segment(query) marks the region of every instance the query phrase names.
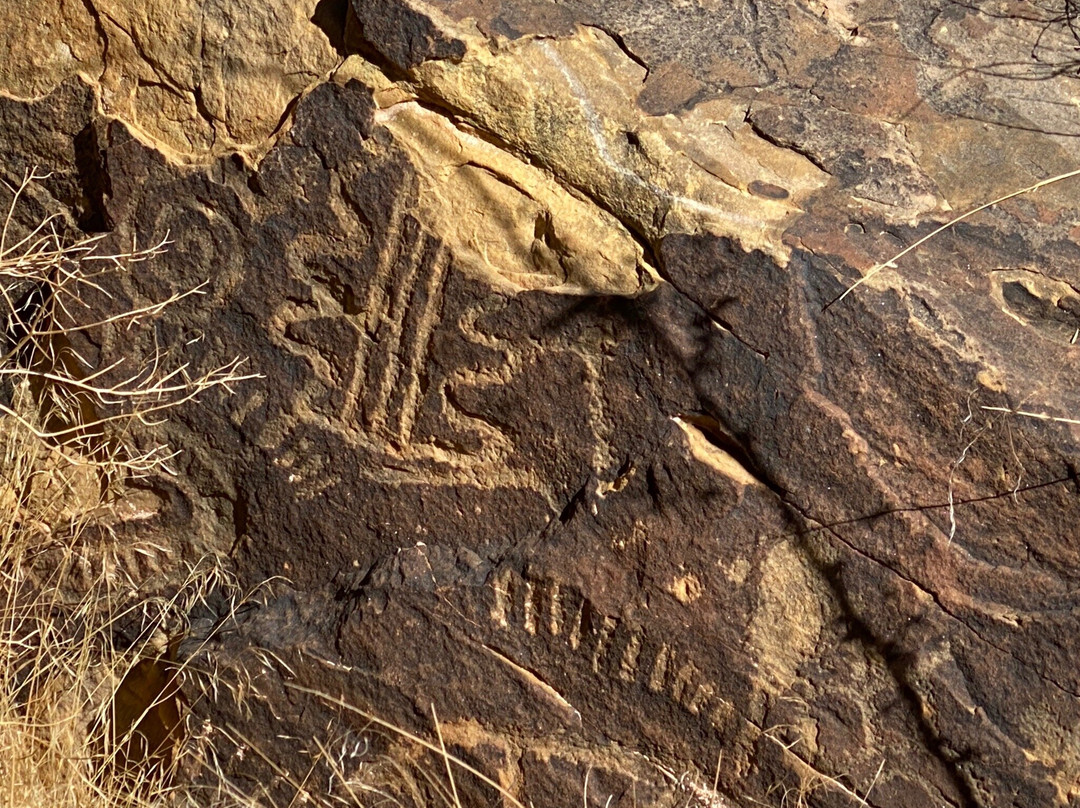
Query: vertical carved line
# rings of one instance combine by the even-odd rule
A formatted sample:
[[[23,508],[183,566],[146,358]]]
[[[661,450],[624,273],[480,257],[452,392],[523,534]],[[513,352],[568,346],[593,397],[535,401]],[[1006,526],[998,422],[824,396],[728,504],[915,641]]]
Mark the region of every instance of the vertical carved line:
[[[623,681],[628,682],[632,682],[636,679],[639,663],[639,659],[642,643],[642,633],[639,631],[634,631],[630,636],[621,658],[620,663],[619,678]]]
[[[548,627],[549,631],[552,636],[558,636],[561,631],[564,618],[561,597],[560,586],[557,582],[553,582],[550,586],[550,591],[549,614]]]
[[[391,278],[394,293],[387,295],[386,309],[376,331],[385,363],[379,378],[374,386],[374,398],[370,411],[364,413],[373,427],[384,428],[389,418],[389,399],[402,372],[401,338],[407,313],[407,305],[411,298],[424,252],[429,240],[421,229],[419,224],[410,218],[407,236],[411,242],[407,253],[402,251],[393,267],[402,267],[397,277]]]
[[[600,669],[600,664],[604,656],[608,646],[609,641],[614,630],[617,625],[617,621],[613,618],[605,615],[601,619],[601,624],[597,633],[597,642],[592,655],[591,666],[594,673],[599,673]]]
[[[415,340],[404,369],[405,391],[398,422],[398,434],[403,442],[410,442],[414,425],[418,414],[418,403],[420,395],[420,381],[431,346],[431,336],[439,320],[442,294],[450,259],[448,251],[440,245],[432,262],[432,268],[425,287],[425,294],[415,333]]]
[[[407,194],[394,196],[390,213],[387,219],[387,226],[378,248],[378,258],[367,298],[361,316],[364,325],[369,332],[373,332],[378,326],[377,320],[383,313],[390,280],[391,270],[397,259],[401,245],[401,233],[406,214],[404,210]]]
[[[602,391],[602,381],[601,360],[596,356],[581,355],[585,371],[585,386],[588,392],[588,425],[593,438],[593,442],[591,463],[593,472],[599,476],[607,469],[615,464],[615,457],[611,450],[610,441],[610,428],[606,421]]]
[[[531,635],[536,635],[536,610],[534,602],[535,593],[533,584],[527,581],[524,583],[523,612],[523,626],[526,632]]]
[[[575,651],[579,648],[584,618],[585,601],[583,599],[578,608],[576,616],[573,619],[572,627],[568,636],[568,642],[571,649]]]
[[[652,670],[650,674],[647,686],[651,692],[658,693],[664,688],[669,661],[669,657],[672,656],[670,649],[666,644],[662,644],[655,659]]]
[[[407,194],[395,195],[387,220],[387,224],[383,237],[379,240],[377,261],[368,286],[368,292],[358,318],[365,335],[361,338],[353,376],[346,394],[342,417],[346,423],[354,420],[359,402],[368,386],[369,361],[372,344],[370,336],[376,332],[381,318],[384,314],[391,271],[401,247],[401,231],[405,216],[404,208]]]
[[[508,617],[512,608],[512,573],[510,569],[504,569],[497,572],[492,582],[494,598],[491,613],[491,618],[500,628],[507,628],[509,624]]]

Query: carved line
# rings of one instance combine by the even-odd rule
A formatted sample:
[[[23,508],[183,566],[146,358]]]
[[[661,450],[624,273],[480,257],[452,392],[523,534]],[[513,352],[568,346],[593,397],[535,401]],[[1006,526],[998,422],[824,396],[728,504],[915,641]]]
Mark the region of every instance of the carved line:
[[[410,228],[408,252],[402,251],[394,266],[401,266],[401,273],[393,280],[394,294],[386,296],[386,308],[382,315],[377,334],[385,363],[380,376],[374,385],[367,385],[376,392],[370,408],[365,408],[365,418],[377,431],[384,429],[389,417],[389,401],[395,385],[404,369],[400,356],[402,334],[406,318],[407,305],[412,295],[420,264],[424,263],[420,257],[425,254],[428,239],[416,223]],[[371,375],[370,364],[367,372]]]
[[[635,682],[638,673],[640,652],[642,645],[643,633],[639,630],[632,632],[623,652],[619,667],[619,678],[626,682]]]
[[[509,628],[508,618],[512,604],[512,594],[513,576],[511,570],[504,569],[497,572],[492,583],[494,598],[490,615],[494,623],[501,628]]]
[[[391,279],[391,269],[396,263],[402,243],[401,233],[404,220],[406,195],[395,195],[387,220],[387,224],[378,247],[378,259],[368,290],[367,298],[359,315],[360,323],[368,338],[362,340],[356,359],[354,374],[346,394],[346,401],[342,413],[343,420],[347,423],[355,419],[358,407],[367,385],[367,371],[372,343],[369,336],[377,332],[380,319],[384,315]]]
[[[536,605],[534,601],[533,583],[526,581],[524,585],[523,607],[524,613],[523,626],[525,631],[531,635],[536,635]]]
[[[596,645],[593,652],[591,662],[591,667],[594,673],[600,673],[601,666],[601,662],[605,657],[609,642],[612,634],[618,624],[615,618],[605,615],[600,618],[600,625],[596,633]]]
[[[583,624],[585,617],[584,613],[586,602],[583,599],[579,605],[578,610],[573,620],[572,626],[568,636],[568,643],[571,649],[575,651],[579,648],[581,640]]]
[[[564,619],[560,586],[557,582],[552,582],[549,591],[549,614],[548,631],[553,636],[558,636],[561,632]]]
[[[418,402],[420,395],[420,379],[430,351],[432,334],[440,317],[442,294],[449,264],[449,252],[439,244],[432,262],[432,270],[429,274],[425,288],[425,295],[418,321],[414,341],[414,349],[410,352],[405,369],[406,382],[404,399],[399,413],[398,426],[398,436],[405,444],[411,441],[413,427],[418,415]]]

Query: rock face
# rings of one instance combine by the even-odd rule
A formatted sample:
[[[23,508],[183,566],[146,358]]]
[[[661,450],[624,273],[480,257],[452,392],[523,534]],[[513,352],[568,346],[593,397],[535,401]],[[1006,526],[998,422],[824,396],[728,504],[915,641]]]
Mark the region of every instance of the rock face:
[[[91,0],[43,10],[4,6],[21,27],[3,64],[0,133],[8,179],[35,162],[55,170],[40,206],[64,206],[85,229],[108,229],[119,244],[172,236],[172,251],[112,289],[118,304],[156,300],[209,279],[206,294],[181,300],[151,331],[100,333],[100,361],[174,345],[197,367],[244,355],[264,379],[182,411],[160,430],[182,453],[177,477],[148,483],[163,503],[156,528],[180,556],[226,551],[245,582],[286,576],[230,630],[184,647],[251,681],[264,698],[215,708],[277,762],[276,780],[257,755],[222,758],[231,777],[285,794],[311,765],[303,745],[332,721],[348,742],[370,725],[303,689],[326,692],[416,732],[430,732],[432,702],[451,750],[533,805],[761,804],[1050,806],[1080,800],[1078,427],[1006,411],[1079,418],[1080,249],[1074,184],[1060,183],[998,205],[928,241],[889,269],[872,271],[959,211],[1077,166],[1074,33],[1056,11],[937,3],[640,3],[393,0],[305,3],[128,4]],[[466,803],[490,804],[494,791],[463,778]]]

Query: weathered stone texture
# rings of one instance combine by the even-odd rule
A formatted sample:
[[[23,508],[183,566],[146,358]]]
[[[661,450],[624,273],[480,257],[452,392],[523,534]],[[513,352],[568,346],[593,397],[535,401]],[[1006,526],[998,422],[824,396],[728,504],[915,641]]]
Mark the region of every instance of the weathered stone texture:
[[[1020,21],[996,9],[929,3],[600,3],[359,1],[310,9],[279,2],[242,12],[223,3],[168,15],[88,4],[93,26],[64,5],[32,71],[8,64],[3,90],[39,101],[0,101],[6,176],[39,162],[57,171],[44,188],[85,227],[109,228],[119,244],[172,236],[171,251],[112,289],[117,301],[145,302],[210,279],[205,295],[184,299],[150,330],[96,334],[100,359],[177,345],[196,367],[244,355],[264,379],[179,412],[160,432],[182,451],[178,478],[149,483],[163,500],[158,529],[185,552],[226,551],[247,583],[283,574],[268,603],[195,650],[233,671],[271,649],[294,673],[257,669],[258,708],[218,707],[296,773],[310,764],[291,741],[333,721],[362,735],[365,722],[295,688],[316,688],[422,733],[435,703],[452,749],[533,804],[578,804],[587,771],[594,804],[681,804],[705,797],[719,755],[719,798],[730,804],[812,804],[1052,806],[1080,799],[1077,427],[983,407],[1079,417],[1080,270],[1074,189],[1064,183],[1006,202],[945,232],[839,300],[847,287],[956,212],[1075,166],[1074,75],[1058,68],[1071,52],[1071,32],[1051,18]],[[257,757],[227,767],[243,783],[268,780]],[[45,55],[60,30],[79,66]],[[492,800],[488,787],[463,779],[469,801]]]

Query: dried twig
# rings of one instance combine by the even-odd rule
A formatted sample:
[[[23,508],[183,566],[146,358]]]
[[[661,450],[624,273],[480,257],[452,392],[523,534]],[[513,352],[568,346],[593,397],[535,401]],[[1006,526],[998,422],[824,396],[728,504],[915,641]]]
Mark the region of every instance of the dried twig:
[[[940,234],[979,212],[1011,199],[1033,192],[1043,187],[1080,175],[1080,168],[1041,181],[1020,190],[1014,191],[978,206],[952,219],[897,253],[885,262],[875,265],[862,277],[849,286],[841,295],[828,303],[825,309],[844,300],[850,293],[886,268],[897,269],[896,262]]]

